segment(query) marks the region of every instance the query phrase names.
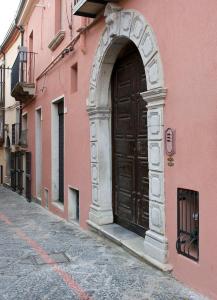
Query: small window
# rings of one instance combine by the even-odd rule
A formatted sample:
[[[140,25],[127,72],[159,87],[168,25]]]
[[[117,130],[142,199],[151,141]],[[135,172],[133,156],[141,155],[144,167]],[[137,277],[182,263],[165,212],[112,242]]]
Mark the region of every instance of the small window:
[[[74,221],[79,222],[79,191],[73,188],[69,187],[68,199],[69,215],[69,220],[70,220]]]
[[[77,63],[75,64],[71,67],[71,92],[74,93],[77,91],[78,87],[77,84],[78,86],[78,70]]]
[[[33,30],[29,36],[29,52],[33,52]]]
[[[64,2],[63,0],[55,0],[55,34],[56,34],[61,30],[63,29],[63,10],[64,12],[63,8]]]
[[[177,193],[177,216],[178,220],[177,225],[177,242],[176,244],[177,252],[193,260],[198,261],[199,259],[199,192],[191,190],[186,189],[178,188]]]
[[[44,188],[44,195],[45,207],[48,208],[49,204],[49,200],[48,189],[46,188]]]

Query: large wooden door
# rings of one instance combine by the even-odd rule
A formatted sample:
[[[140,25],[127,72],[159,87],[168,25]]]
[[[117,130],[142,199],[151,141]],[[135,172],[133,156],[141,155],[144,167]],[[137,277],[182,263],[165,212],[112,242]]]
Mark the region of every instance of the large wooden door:
[[[139,54],[134,45],[129,45],[120,56],[115,64],[112,79],[112,114],[113,168],[113,202],[114,218],[115,222],[133,231],[142,236],[145,236],[145,232],[149,226],[149,200],[148,161],[147,128],[147,112],[146,105],[139,93],[146,90],[146,81],[143,64]]]
[[[22,194],[23,190],[23,172],[24,174],[23,165],[23,157],[24,153],[20,152],[16,152],[17,168],[16,167],[17,179],[17,189],[18,193]]]

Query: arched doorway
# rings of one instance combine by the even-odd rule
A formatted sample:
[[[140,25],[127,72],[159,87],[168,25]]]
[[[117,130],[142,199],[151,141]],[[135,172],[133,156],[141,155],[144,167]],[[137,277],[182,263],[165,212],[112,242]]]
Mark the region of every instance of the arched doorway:
[[[134,10],[125,10],[115,5],[107,4],[105,11],[106,20],[105,18],[106,27],[102,34],[95,54],[90,77],[90,82],[89,95],[87,103],[87,111],[89,116],[90,128],[91,179],[92,189],[92,202],[90,206],[88,224],[98,230],[104,225],[110,224],[114,222],[113,188],[112,147],[112,94],[111,83],[112,73],[117,60],[125,47],[131,42],[136,48],[142,61],[144,78],[146,79],[147,87],[147,91],[141,92],[141,96],[147,109],[147,115],[146,126],[148,126],[148,164],[149,174],[148,178],[149,186],[149,219],[149,228],[146,232],[145,226],[141,234],[145,235],[144,244],[144,252],[145,256],[163,263],[167,263],[168,244],[165,232],[165,207],[164,184],[164,120],[163,116],[166,93],[160,56],[155,36],[150,26],[142,15],[138,12]]]
[[[114,66],[111,81],[112,103],[112,184],[113,206],[114,222],[144,237],[146,232],[149,228],[149,191],[148,158],[148,143],[147,120],[147,111],[146,104],[142,98],[141,93],[147,90],[145,73],[143,63],[140,55],[135,45],[130,41],[121,51]]]

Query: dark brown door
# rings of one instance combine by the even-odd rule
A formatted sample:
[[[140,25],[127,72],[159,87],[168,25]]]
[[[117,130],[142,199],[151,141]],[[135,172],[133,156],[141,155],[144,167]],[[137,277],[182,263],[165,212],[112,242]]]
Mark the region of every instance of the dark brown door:
[[[29,202],[30,202],[32,197],[31,190],[31,152],[26,152],[26,197]]]
[[[114,218],[115,222],[133,231],[142,236],[145,236],[145,232],[149,226],[149,200],[148,161],[147,128],[147,112],[146,105],[139,93],[146,90],[146,82],[143,63],[134,45],[129,45],[125,51],[121,55],[118,59],[114,67],[112,78],[112,110],[113,158],[113,200]]]
[[[16,152],[17,160],[17,170],[16,168],[17,176],[17,189],[18,193],[22,194],[23,190],[23,172],[24,174],[23,167],[23,153],[21,152]]]

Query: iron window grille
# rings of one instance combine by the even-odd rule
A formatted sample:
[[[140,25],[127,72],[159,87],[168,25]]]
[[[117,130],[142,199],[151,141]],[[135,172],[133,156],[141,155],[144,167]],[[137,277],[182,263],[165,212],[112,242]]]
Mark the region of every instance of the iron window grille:
[[[177,190],[177,219],[178,217],[177,224],[177,240],[176,244],[177,252],[195,261],[199,261],[199,192],[191,190],[179,188]]]

